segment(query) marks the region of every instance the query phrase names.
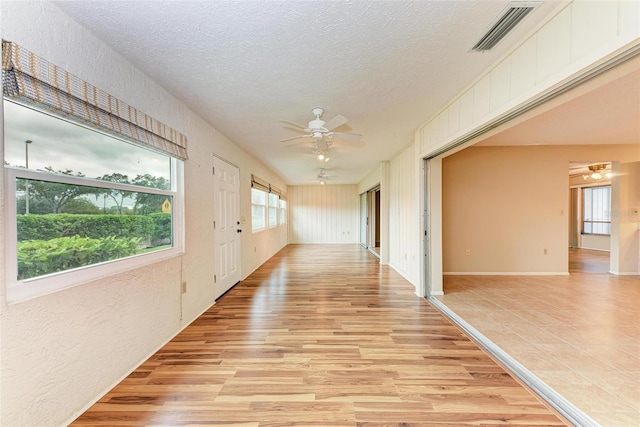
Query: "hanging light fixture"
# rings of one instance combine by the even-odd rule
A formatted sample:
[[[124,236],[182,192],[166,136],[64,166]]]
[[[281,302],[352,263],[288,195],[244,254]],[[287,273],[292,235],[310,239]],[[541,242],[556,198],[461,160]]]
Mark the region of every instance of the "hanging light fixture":
[[[329,155],[328,150],[321,150],[317,149],[313,151],[316,156],[317,160],[321,161],[328,162],[330,159]]]
[[[328,177],[325,172],[324,168],[321,168],[318,173],[317,178],[320,184],[321,185],[325,185],[328,178]]]
[[[604,178],[611,178],[612,174],[610,169],[607,169],[607,164],[596,164],[588,166],[590,173],[588,174],[583,174],[583,180],[591,179],[596,180],[600,180]]]

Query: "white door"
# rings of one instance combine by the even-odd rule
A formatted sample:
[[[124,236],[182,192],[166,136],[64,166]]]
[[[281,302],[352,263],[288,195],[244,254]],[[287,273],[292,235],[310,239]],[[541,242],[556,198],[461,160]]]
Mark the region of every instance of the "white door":
[[[214,156],[214,247],[215,267],[214,288],[216,300],[241,280],[240,265],[240,253],[241,231],[240,226],[239,169]]]

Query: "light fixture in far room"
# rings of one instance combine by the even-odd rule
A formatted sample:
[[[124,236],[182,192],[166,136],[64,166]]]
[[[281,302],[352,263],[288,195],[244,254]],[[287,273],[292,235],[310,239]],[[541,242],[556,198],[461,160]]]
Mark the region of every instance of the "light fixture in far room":
[[[588,166],[590,173],[582,175],[584,180],[591,179],[596,180],[600,180],[604,178],[610,179],[612,175],[611,169],[607,169],[607,164],[596,164]]]

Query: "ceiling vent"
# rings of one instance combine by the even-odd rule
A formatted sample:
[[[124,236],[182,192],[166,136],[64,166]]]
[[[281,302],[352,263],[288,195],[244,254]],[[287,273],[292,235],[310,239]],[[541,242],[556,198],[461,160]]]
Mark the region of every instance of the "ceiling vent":
[[[471,50],[480,52],[490,50],[499,42],[526,16],[536,7],[543,2],[512,2],[485,34]]]

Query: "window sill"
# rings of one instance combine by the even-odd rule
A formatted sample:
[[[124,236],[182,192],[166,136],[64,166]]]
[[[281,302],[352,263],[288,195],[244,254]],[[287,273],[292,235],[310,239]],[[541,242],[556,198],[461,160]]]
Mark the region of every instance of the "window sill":
[[[184,253],[177,248],[169,248],[163,250],[83,267],[26,280],[7,286],[7,301],[9,305],[23,302],[60,291],[117,275],[129,271],[180,256]],[[11,282],[8,277],[7,283]]]

